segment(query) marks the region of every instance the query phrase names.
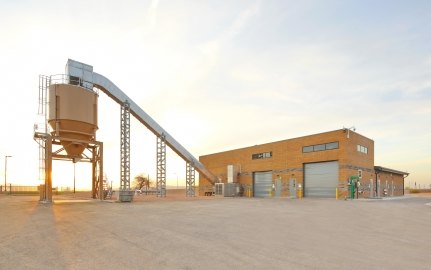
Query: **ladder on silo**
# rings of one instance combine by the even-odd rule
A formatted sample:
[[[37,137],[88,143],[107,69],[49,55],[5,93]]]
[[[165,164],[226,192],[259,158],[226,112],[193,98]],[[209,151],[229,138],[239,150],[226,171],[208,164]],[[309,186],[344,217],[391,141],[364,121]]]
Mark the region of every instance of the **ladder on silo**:
[[[34,137],[39,146],[39,181],[45,184],[45,177],[46,155],[45,151],[46,143],[46,138],[48,134],[47,111],[48,101],[47,97],[48,89],[50,82],[50,77],[43,75],[39,75],[39,92],[38,107],[37,122],[34,126],[34,133],[38,135]]]

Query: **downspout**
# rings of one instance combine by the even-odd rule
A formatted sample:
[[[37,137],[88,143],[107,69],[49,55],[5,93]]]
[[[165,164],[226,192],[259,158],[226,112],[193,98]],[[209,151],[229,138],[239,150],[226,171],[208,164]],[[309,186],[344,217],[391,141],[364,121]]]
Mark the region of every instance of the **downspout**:
[[[376,197],[379,197],[380,194],[377,194],[378,190],[378,186],[377,188],[378,182],[378,174],[379,174],[378,170],[375,170],[375,176],[376,174],[375,181],[375,193]]]

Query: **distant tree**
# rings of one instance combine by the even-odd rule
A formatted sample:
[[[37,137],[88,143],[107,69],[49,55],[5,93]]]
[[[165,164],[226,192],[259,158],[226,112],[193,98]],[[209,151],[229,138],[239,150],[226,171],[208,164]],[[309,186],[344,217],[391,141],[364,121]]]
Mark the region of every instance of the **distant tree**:
[[[134,182],[133,180],[132,187],[135,189],[139,189],[139,190],[145,187],[146,188],[148,189],[151,186],[152,182],[150,181],[148,176],[146,176],[142,173],[134,177]]]

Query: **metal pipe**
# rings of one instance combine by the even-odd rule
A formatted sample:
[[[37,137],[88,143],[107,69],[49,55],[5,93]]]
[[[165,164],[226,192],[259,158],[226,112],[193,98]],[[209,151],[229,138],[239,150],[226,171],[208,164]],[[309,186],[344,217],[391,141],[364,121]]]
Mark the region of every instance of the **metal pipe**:
[[[378,171],[375,171],[376,178],[375,179],[375,191],[376,197],[379,197],[378,190],[378,185],[377,187],[378,183],[378,173],[379,175]]]

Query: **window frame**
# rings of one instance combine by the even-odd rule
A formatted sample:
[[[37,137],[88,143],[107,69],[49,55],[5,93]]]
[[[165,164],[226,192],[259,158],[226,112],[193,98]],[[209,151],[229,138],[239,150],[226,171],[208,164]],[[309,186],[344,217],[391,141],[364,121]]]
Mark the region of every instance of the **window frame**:
[[[333,142],[317,144],[313,145],[303,146],[302,149],[302,153],[307,153],[325,151],[330,150],[339,149],[339,141],[333,141]],[[332,145],[334,147],[328,147],[328,145]]]

